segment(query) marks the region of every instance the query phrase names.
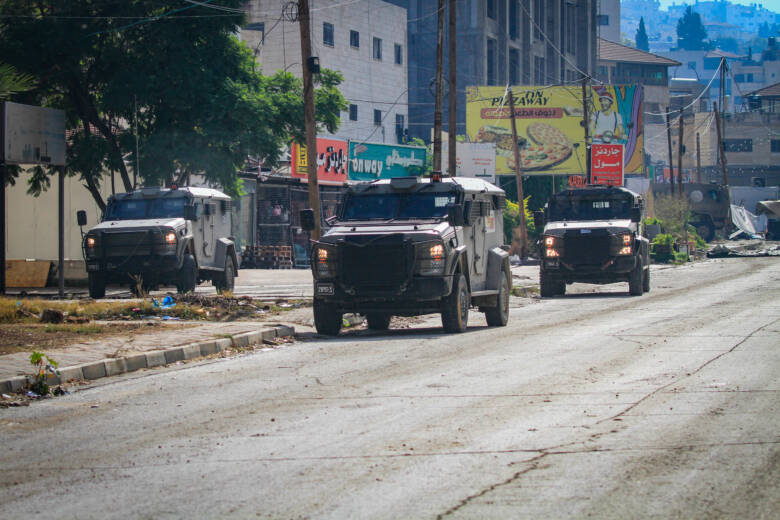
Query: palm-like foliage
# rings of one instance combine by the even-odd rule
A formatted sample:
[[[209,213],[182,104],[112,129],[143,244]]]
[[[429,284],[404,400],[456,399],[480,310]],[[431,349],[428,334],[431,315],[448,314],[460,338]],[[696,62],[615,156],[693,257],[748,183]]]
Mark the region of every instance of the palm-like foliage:
[[[32,90],[35,86],[36,82],[33,76],[28,74],[20,73],[11,65],[0,63],[0,100],[8,99],[12,94]]]

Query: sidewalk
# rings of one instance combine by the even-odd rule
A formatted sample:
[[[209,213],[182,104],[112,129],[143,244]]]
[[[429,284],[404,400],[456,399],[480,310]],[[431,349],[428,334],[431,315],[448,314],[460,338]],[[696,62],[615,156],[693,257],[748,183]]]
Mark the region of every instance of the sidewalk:
[[[151,333],[126,337],[116,337],[73,344],[46,353],[59,363],[59,377],[49,376],[48,383],[52,386],[72,380],[91,380],[154,367],[214,354],[228,349],[251,346],[278,337],[295,335],[294,327],[279,324],[259,322],[196,322],[190,327],[156,331]],[[35,371],[29,361],[29,353],[0,354],[0,391],[6,393],[18,391],[26,385],[26,376],[33,375]]]

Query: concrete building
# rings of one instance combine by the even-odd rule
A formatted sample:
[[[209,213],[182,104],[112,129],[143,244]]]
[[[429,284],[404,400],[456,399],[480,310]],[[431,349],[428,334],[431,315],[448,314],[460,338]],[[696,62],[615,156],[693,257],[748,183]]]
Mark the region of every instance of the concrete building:
[[[579,82],[583,72],[592,75],[596,69],[597,0],[457,0],[457,134],[465,134],[465,88],[469,86],[490,85],[552,85]],[[387,0],[394,4],[408,9],[410,135],[429,141],[434,118],[434,93],[432,85],[436,74],[437,2],[428,0]],[[448,70],[446,34],[445,29],[444,75],[446,79]],[[443,119],[448,130],[448,115],[445,107]],[[445,7],[445,21],[450,15]]]
[[[597,19],[598,27],[598,37],[614,42],[622,42],[621,33],[621,4],[620,0],[601,0],[598,4],[598,15]],[[625,36],[633,40],[634,34]]]
[[[339,87],[349,104],[348,110],[343,113],[336,137],[394,144],[399,143],[408,122],[406,9],[381,0],[366,0],[358,2],[347,2],[336,0],[319,0],[311,5],[311,35],[313,55],[319,57],[321,67],[342,72],[345,81]],[[265,74],[272,74],[279,70],[287,70],[300,77],[302,73],[299,23],[287,0],[251,0],[247,2],[248,24],[241,32],[240,37],[255,53],[259,65]],[[321,136],[329,135],[320,131]]]

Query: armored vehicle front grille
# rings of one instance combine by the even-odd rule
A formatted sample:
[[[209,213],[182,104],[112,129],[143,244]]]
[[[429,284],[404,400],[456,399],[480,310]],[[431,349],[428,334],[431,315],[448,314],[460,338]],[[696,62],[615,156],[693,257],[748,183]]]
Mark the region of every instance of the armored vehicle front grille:
[[[341,245],[340,256],[342,260],[342,278],[347,285],[359,288],[382,290],[392,290],[397,288],[408,279],[410,267],[409,250],[404,244],[386,245],[369,244],[365,246],[360,246],[346,243]]]
[[[127,257],[151,254],[155,246],[162,245],[163,241],[161,232],[139,231],[130,231],[128,232],[120,232],[104,233],[102,236],[102,247],[107,257]]]
[[[578,265],[597,265],[602,264],[608,260],[610,255],[610,239],[609,235],[584,234],[573,234],[565,237],[564,242],[564,250],[563,261],[569,264]]]

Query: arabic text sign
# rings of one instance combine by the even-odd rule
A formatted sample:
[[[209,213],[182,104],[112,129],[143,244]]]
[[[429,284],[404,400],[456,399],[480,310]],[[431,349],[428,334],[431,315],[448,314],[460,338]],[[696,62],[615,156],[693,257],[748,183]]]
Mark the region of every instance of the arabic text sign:
[[[426,149],[421,147],[367,143],[353,141],[349,142],[349,179],[359,181],[370,181],[389,178],[407,176],[419,176],[424,168],[426,159]]]
[[[458,142],[456,145],[456,176],[463,177],[472,177],[481,178],[491,183],[495,182],[495,166],[496,160],[495,143],[468,143]],[[448,159],[448,142],[443,140],[442,143],[442,160],[445,164]]]
[[[343,140],[317,138],[317,181],[327,181],[346,182],[347,178],[348,148],[348,142]],[[292,177],[304,179],[308,178],[308,160],[306,147],[293,142],[292,149],[292,162],[291,173]]]
[[[7,102],[4,107],[4,117],[0,122],[3,126],[4,130],[3,156],[6,163],[17,164],[47,164],[61,166],[66,164],[65,127],[65,111]]]
[[[622,186],[624,169],[623,155],[624,151],[622,144],[593,144],[591,148],[592,159],[591,163],[592,181],[595,184]]]

